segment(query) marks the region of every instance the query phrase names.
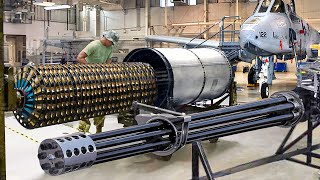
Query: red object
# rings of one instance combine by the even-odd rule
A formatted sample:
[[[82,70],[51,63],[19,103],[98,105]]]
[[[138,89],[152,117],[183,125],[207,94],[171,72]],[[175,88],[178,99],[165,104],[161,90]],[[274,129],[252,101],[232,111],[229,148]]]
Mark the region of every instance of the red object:
[[[269,62],[268,57],[265,61],[266,63]]]
[[[283,50],[283,47],[282,40],[280,40],[280,50]]]
[[[306,32],[304,30],[300,30],[300,34],[304,34]]]

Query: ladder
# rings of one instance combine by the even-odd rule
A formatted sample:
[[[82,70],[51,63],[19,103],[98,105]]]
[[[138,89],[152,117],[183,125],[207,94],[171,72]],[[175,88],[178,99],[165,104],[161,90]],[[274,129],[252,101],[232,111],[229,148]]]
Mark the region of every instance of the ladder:
[[[221,23],[220,31],[219,35],[220,35],[219,45],[219,49],[220,49],[225,52],[225,53],[229,60],[232,60],[238,58],[239,54],[240,46],[239,42],[240,26],[238,30],[237,27],[237,23],[240,23],[240,19],[241,20],[239,16],[226,16],[222,18]],[[229,22],[226,22],[226,20],[229,20]],[[230,38],[225,38],[228,37]]]

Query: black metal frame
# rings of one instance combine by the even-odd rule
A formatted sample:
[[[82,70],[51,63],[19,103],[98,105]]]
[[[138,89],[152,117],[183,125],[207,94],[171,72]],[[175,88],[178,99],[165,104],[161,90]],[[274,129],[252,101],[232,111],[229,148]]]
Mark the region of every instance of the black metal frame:
[[[202,141],[192,142],[192,180],[199,180],[199,159],[200,159],[204,169],[206,173],[206,179],[210,180],[214,180],[213,174],[212,170],[208,161],[204,150],[201,142]]]
[[[203,148],[201,142],[192,142],[192,180],[214,180],[214,178],[222,177],[224,176],[233,174],[242,171],[260,166],[278,161],[286,160],[308,166],[313,168],[320,169],[320,166],[313,163],[312,158],[320,159],[320,154],[314,153],[313,151],[320,149],[320,143],[316,144],[313,144],[312,135],[313,137],[313,130],[320,125],[319,121],[314,122],[311,120],[307,121],[308,126],[306,131],[296,138],[289,143],[288,141],[296,127],[297,126],[293,126],[289,131],[274,155],[273,155],[260,159],[243,164],[227,169],[217,172],[213,173],[209,163],[207,159]],[[293,151],[289,151],[293,146],[297,144],[302,138],[307,137],[307,144],[305,148],[299,149]],[[204,169],[206,173],[206,176],[200,177],[199,174],[199,159],[200,159]],[[299,155],[306,155],[306,159],[304,162],[293,157]]]
[[[206,108],[201,108],[188,104],[173,108],[171,109],[179,112],[181,112],[189,114],[191,113],[208,111],[211,110],[218,109],[225,106],[221,105],[228,97],[229,99],[229,101],[227,106],[232,106],[237,105],[237,101],[236,100],[237,96],[236,91],[237,85],[235,81],[232,81],[230,85],[228,90],[226,91],[224,95],[221,96],[221,99],[216,102],[213,101],[216,99],[211,99],[210,102],[211,102],[210,105],[206,106],[204,107]]]

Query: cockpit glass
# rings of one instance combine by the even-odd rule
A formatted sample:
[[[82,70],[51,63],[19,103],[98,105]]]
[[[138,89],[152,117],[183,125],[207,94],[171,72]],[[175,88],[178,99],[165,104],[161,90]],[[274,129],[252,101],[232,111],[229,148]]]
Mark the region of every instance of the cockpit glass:
[[[270,7],[271,1],[272,0],[264,0],[261,5],[260,10],[259,8],[259,13],[262,13],[267,12],[269,5]]]
[[[275,1],[270,11],[272,13],[285,13],[285,5],[282,0],[275,0]]]

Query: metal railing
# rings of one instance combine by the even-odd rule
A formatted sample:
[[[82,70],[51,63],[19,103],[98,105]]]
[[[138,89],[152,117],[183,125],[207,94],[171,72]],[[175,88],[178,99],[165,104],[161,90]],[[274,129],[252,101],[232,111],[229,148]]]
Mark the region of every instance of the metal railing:
[[[226,41],[225,36],[226,38],[226,33],[229,33],[230,35],[230,41],[228,42],[237,42],[236,39],[236,35],[239,35],[240,31],[241,30],[236,30],[236,23],[241,20],[240,16],[224,16],[221,21],[220,36],[220,45],[223,46]],[[226,25],[225,20],[228,19],[234,19],[231,23],[226,26],[224,25]],[[231,30],[227,29],[230,27],[231,27]]]
[[[201,36],[202,35],[207,32],[214,27],[220,24],[222,20],[219,21],[215,23],[209,27],[204,31],[199,34],[191,39],[189,42],[184,45],[184,47],[186,47],[193,41],[197,38]],[[207,41],[207,40],[202,43],[198,45],[198,46],[202,44]],[[208,39],[210,39],[209,37]]]
[[[231,42],[236,42],[236,35],[239,34],[240,30],[236,30],[236,25],[237,21],[239,21],[242,19],[238,16],[224,16],[221,20],[215,23],[196,36],[194,37],[187,43],[183,46],[185,48],[193,41],[201,36],[205,33],[207,32],[214,27],[218,25],[220,25],[220,30],[199,44],[194,48],[196,48],[200,46],[204,43],[208,41],[208,40],[216,37],[219,36],[220,47],[221,46],[223,46],[226,41],[225,42],[226,33],[230,33],[230,38]],[[225,19],[234,19],[230,24],[226,25]],[[229,29],[230,27],[231,29],[231,30]]]

